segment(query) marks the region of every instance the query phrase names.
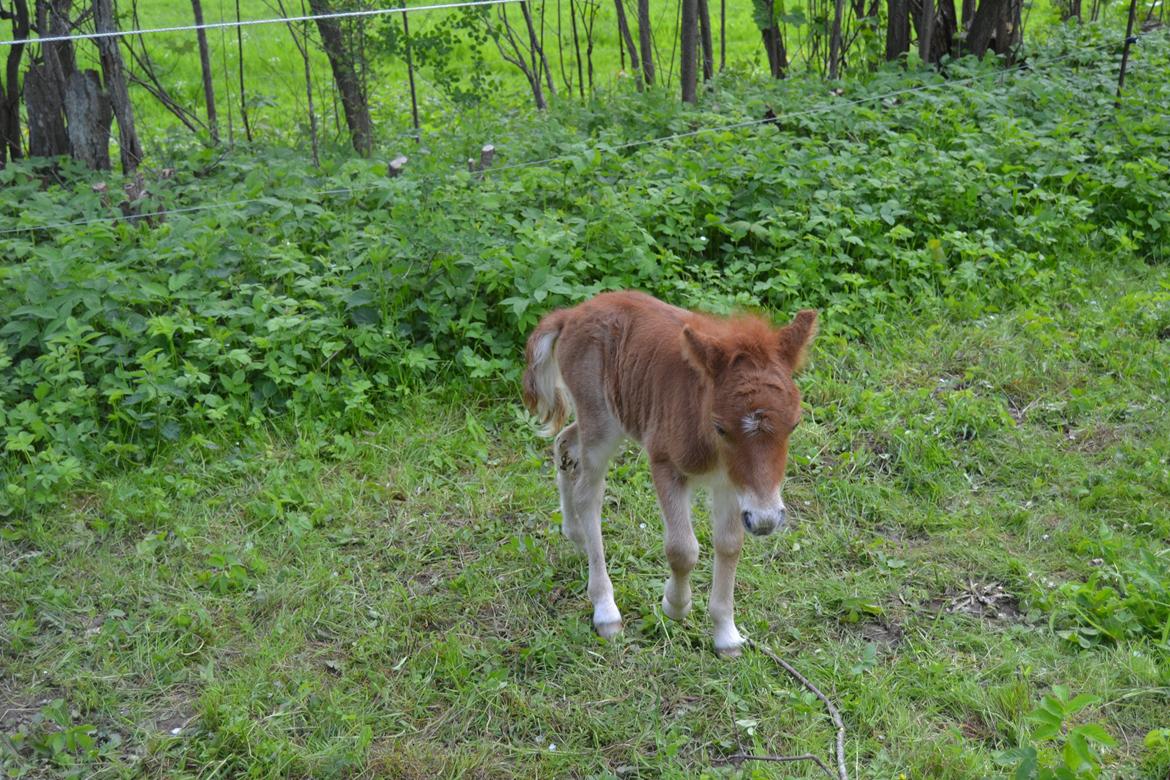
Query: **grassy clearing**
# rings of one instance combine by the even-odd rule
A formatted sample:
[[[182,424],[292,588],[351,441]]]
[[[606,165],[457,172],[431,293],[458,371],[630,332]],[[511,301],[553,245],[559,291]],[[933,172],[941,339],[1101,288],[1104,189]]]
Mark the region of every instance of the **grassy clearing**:
[[[0,581],[5,675],[0,685],[4,767],[10,774],[112,776],[674,777],[736,775],[717,761],[743,744],[758,751],[826,753],[833,732],[819,706],[757,653],[729,663],[713,656],[703,606],[710,560],[706,516],[696,518],[705,558],[697,571],[697,609],[685,626],[666,621],[657,608],[664,571],[658,517],[643,460],[631,450],[614,465],[604,512],[611,573],[627,623],[625,635],[608,644],[590,631],[583,561],[560,536],[547,444],[532,434],[509,387],[496,398],[425,393],[385,412],[363,435],[328,437],[306,431],[235,428],[165,452],[150,467],[113,476],[2,535]],[[803,380],[808,411],[795,443],[786,496],[799,517],[793,532],[748,543],[737,591],[741,628],[786,656],[836,700],[847,717],[849,762],[856,777],[970,777],[1001,773],[995,757],[1027,737],[1026,715],[1055,684],[1101,698],[1077,719],[1102,723],[1119,744],[1104,756],[1109,777],[1164,777],[1170,762],[1141,743],[1149,730],[1170,725],[1169,649],[1155,638],[1077,643],[1043,607],[1061,587],[1114,564],[1085,553],[1099,539],[1112,536],[1129,555],[1144,549],[1164,557],[1170,530],[1170,429],[1163,413],[1170,376],[1170,270],[1120,262],[1070,281],[1051,306],[1023,306],[971,321],[934,309],[854,343],[827,331]],[[744,767],[751,777],[815,777],[812,768]]]
[[[303,140],[309,134],[303,63],[285,24],[243,27],[243,51],[250,112],[258,136],[270,142],[279,139]],[[367,52],[372,68],[369,81],[374,120],[384,139],[402,137],[409,128],[410,98],[405,63],[386,49],[385,36],[391,26],[401,35],[399,17],[373,18],[365,23],[370,35]],[[202,113],[203,97],[198,53],[194,32],[156,33],[145,39],[166,88],[178,99]],[[235,133],[242,139],[237,62],[240,49],[234,29],[209,31],[208,39],[224,136],[230,110]],[[623,71],[613,3],[600,2],[594,36],[594,86],[608,90],[628,82],[629,63]],[[564,72],[577,84],[567,3],[538,3],[535,12],[538,24],[543,12],[546,50],[559,92],[564,93]],[[728,4],[726,21],[727,63],[737,69],[766,67],[766,60],[749,3]],[[451,108],[491,115],[499,106],[453,105],[451,95],[439,83],[445,78],[423,63],[416,72],[423,125],[430,131],[443,132]],[[677,82],[677,4],[655,1],[650,5],[656,40],[656,61],[663,83],[674,93]],[[492,42],[484,44],[482,70],[489,76],[490,94],[479,95],[526,105],[531,99],[523,74],[500,57]],[[316,44],[311,58],[315,84],[314,98],[326,140],[347,144],[333,124],[336,105],[327,58]],[[139,0],[139,24],[143,28],[193,24],[189,4],[155,0]],[[138,113],[149,127],[184,129],[146,90],[136,87],[131,90]],[[422,37],[460,12],[452,10],[418,12],[409,18],[413,36]],[[452,55],[458,81],[466,86],[473,63],[471,42],[462,38]],[[264,19],[281,17],[272,0],[241,0],[241,19]],[[204,3],[205,22],[235,21],[235,4]],[[284,3],[289,15],[302,14],[300,3]],[[718,62],[718,10],[715,6],[716,56]],[[430,0],[415,0],[407,6],[434,5]],[[298,36],[304,31],[299,23],[295,25]],[[317,39],[315,28],[309,27],[313,40]],[[519,11],[510,14],[517,24]]]

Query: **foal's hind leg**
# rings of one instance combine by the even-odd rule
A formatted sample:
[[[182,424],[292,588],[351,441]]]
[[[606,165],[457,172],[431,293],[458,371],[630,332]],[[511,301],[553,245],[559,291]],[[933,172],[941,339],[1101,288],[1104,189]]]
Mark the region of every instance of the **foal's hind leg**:
[[[580,549],[585,550],[585,535],[577,515],[574,503],[574,486],[580,472],[580,463],[581,455],[577,424],[573,423],[564,429],[556,438],[554,444],[554,464],[562,514],[562,533]]]
[[[578,427],[578,439],[580,456],[577,475],[572,488],[571,502],[575,522],[583,537],[589,565],[588,595],[594,607],[593,622],[598,634],[608,639],[621,630],[621,616],[614,600],[612,584],[608,575],[604,554],[601,529],[601,510],[607,466],[621,440],[621,431],[614,420],[604,420],[597,423]]]

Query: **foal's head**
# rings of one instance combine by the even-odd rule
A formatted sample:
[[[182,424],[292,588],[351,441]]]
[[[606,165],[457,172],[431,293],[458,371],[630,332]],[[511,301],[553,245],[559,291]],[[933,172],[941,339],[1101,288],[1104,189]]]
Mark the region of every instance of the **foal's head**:
[[[790,435],[801,418],[800,394],[792,378],[803,362],[807,348],[816,333],[816,311],[803,309],[790,324],[776,330],[757,318],[703,322],[698,328],[684,327],[684,347],[688,358],[712,384],[710,418],[699,421],[701,437],[713,442],[736,494],[740,517],[747,532],[764,537],[786,523],[786,510],[781,495]]]

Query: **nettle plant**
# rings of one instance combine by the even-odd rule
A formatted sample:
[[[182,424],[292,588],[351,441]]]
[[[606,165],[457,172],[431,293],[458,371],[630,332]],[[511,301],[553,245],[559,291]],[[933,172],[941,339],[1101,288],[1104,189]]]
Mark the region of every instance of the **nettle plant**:
[[[1104,252],[1158,259],[1167,241],[1170,177],[1162,175],[1170,129],[1129,104],[1094,126],[1101,101],[1112,101],[1107,61],[1093,59],[1054,79],[1021,71],[1001,76],[992,63],[952,62],[953,76],[988,75],[985,81],[809,115],[801,110],[826,101],[818,81],[765,84],[731,80],[694,110],[660,96],[615,94],[607,103],[555,108],[540,118],[500,111],[492,138],[517,138],[510,162],[555,157],[553,163],[472,177],[463,163],[469,143],[483,143],[486,125],[453,123],[449,154],[419,155],[408,174],[389,180],[382,166],[366,160],[328,161],[314,170],[289,151],[256,149],[241,157],[191,149],[154,193],[158,207],[244,202],[238,206],[172,214],[159,224],[111,220],[3,235],[0,243],[0,427],[4,435],[0,515],[30,512],[101,469],[151,461],[158,449],[196,433],[215,445],[241,430],[288,424],[345,436],[406,394],[455,381],[501,395],[517,375],[524,337],[541,313],[608,289],[635,287],[686,306],[726,311],[736,306],[785,313],[816,306],[831,331],[863,335],[899,309],[939,304],[961,317],[979,316],[1021,300],[1043,301],[1054,285],[1076,283],[1078,263]],[[47,190],[34,165],[15,162],[0,172],[0,218],[7,224],[53,225],[108,213],[85,173],[62,166],[63,185]],[[761,115],[770,107],[781,117],[772,124],[620,149],[630,141]],[[851,99],[935,83],[936,76],[896,68],[851,86]],[[950,411],[966,437],[1000,423],[970,398]],[[1135,101],[1165,103],[1170,85],[1135,75],[1130,94]],[[1152,41],[1142,51],[1151,63],[1167,59]]]
[[[1066,582],[1052,592],[1037,591],[1035,602],[1051,613],[1050,623],[1060,637],[1087,650],[1097,644],[1144,640],[1163,650],[1170,650],[1170,560],[1163,549],[1149,549],[1103,525],[1094,538],[1080,542],[1077,554],[1098,563],[1086,580]]]
[[[1100,724],[1090,723],[1075,725],[1071,722],[1076,715],[1087,707],[1100,702],[1097,697],[1081,694],[1071,698],[1067,687],[1057,685],[1027,717],[1031,727],[1025,744],[1002,755],[1002,763],[1012,769],[1011,777],[1015,780],[1090,780],[1101,776],[1102,758],[1099,749],[1116,746],[1116,741]],[[1045,745],[1054,742],[1059,756],[1055,758]]]

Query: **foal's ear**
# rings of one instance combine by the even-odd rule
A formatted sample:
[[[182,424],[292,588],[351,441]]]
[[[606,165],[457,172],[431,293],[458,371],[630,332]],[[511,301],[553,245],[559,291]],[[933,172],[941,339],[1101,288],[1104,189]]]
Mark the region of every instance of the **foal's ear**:
[[[781,360],[791,367],[794,372],[800,370],[804,363],[807,355],[807,350],[817,332],[817,310],[806,309],[799,311],[791,323],[782,328],[778,332],[778,349]]]
[[[713,379],[726,367],[728,360],[727,352],[721,343],[709,335],[694,331],[688,324],[683,327],[683,350],[686,357],[693,365]]]

